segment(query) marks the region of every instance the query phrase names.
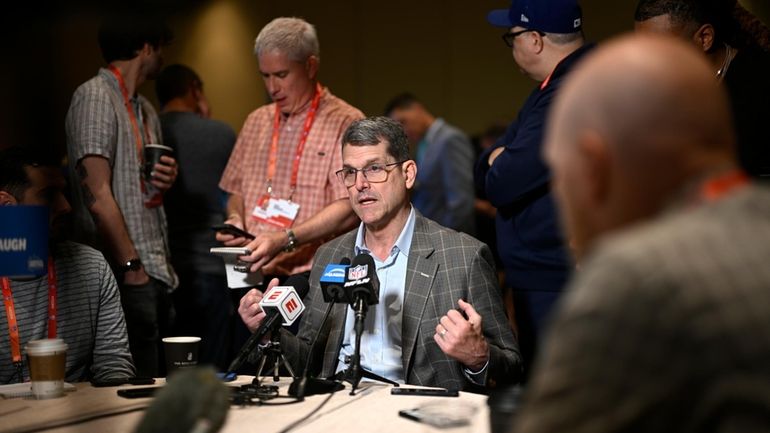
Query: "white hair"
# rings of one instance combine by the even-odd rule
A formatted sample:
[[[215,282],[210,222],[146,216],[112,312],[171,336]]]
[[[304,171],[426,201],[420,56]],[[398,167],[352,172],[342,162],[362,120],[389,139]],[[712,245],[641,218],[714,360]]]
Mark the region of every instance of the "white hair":
[[[281,17],[273,20],[264,27],[256,38],[254,52],[256,56],[273,51],[278,51],[286,55],[292,61],[303,62],[313,55],[320,60],[320,49],[315,27],[301,18],[289,17]]]

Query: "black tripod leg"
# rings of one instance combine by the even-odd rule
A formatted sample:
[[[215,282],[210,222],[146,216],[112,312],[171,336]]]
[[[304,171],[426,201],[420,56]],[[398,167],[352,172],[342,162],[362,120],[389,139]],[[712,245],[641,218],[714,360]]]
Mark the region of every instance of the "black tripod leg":
[[[289,362],[283,354],[281,354],[280,357],[283,364],[284,365],[291,376],[291,377],[295,378],[297,377]]]
[[[265,364],[267,360],[267,356],[266,353],[262,353],[262,357],[260,361],[259,367],[258,367],[255,378],[257,378],[261,377]]]

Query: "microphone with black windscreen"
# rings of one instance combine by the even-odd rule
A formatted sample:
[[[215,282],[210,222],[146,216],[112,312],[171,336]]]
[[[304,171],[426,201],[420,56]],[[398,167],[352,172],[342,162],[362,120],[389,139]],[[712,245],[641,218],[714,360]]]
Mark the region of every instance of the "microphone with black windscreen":
[[[290,326],[305,309],[302,299],[306,296],[309,290],[309,283],[307,278],[301,274],[290,276],[286,281],[284,286],[277,286],[268,291],[260,302],[260,306],[266,315],[258,329],[253,333],[242,347],[240,351],[228,368],[228,372],[234,372],[243,364],[250,354],[268,334],[277,332],[281,325]]]
[[[226,419],[230,406],[230,390],[217,377],[213,369],[197,367],[189,369],[182,369],[175,373],[164,387],[160,388],[135,430],[136,433],[188,433],[192,432],[207,433],[213,433],[219,431]]]
[[[353,385],[349,395],[354,395],[356,389],[363,376],[392,384],[395,382],[362,369],[360,362],[361,338],[364,331],[364,324],[369,305],[379,304],[379,281],[374,260],[369,254],[360,254],[353,259],[352,265],[348,268],[344,286],[345,292],[351,303],[355,319],[354,328],[355,334],[355,343],[354,352],[344,378]]]
[[[357,304],[362,303],[367,306],[379,303],[379,280],[376,271],[374,260],[371,255],[363,253],[356,256],[348,269],[344,284],[344,289],[347,297],[351,305],[354,309],[358,309]]]
[[[340,264],[327,264],[320,279],[320,285],[322,292],[324,302],[349,303],[344,290],[344,286],[346,274],[351,262],[349,258],[346,257],[341,260]]]

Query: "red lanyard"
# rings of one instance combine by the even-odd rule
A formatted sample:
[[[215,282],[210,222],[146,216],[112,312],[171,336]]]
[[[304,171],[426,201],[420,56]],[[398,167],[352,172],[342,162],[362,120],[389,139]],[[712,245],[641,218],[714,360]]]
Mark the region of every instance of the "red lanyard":
[[[293,163],[291,179],[289,200],[291,200],[293,195],[296,190],[300,160],[311,128],[313,124],[320,101],[322,90],[321,84],[317,83],[315,94],[303,126],[303,130],[297,147]],[[268,195],[272,195],[272,182],[275,177],[280,129],[280,118],[281,114],[277,104],[276,106],[270,151],[268,160],[267,177],[267,191]]]
[[[7,278],[2,278],[2,291],[9,331],[9,339],[11,347],[13,361],[17,366],[21,365],[22,361],[20,345],[20,340],[13,298],[11,290],[10,280]],[[56,338],[57,334],[57,285],[55,268],[53,258],[49,256],[48,263],[48,338]]]
[[[548,85],[550,82],[553,72],[551,72],[542,83],[541,82],[540,89],[541,91],[545,89]]]
[[[131,103],[130,96],[126,87],[125,82],[119,70],[113,65],[109,65],[108,69],[115,77],[118,82],[120,90],[124,99],[124,103],[131,122],[140,164],[143,164],[143,138],[141,134],[135,112]],[[143,124],[145,131],[147,142],[150,142],[149,131],[143,118]]]
[[[736,169],[706,181],[701,187],[700,196],[702,200],[709,202],[715,201],[735,190],[746,186],[749,182],[748,176],[741,170]]]

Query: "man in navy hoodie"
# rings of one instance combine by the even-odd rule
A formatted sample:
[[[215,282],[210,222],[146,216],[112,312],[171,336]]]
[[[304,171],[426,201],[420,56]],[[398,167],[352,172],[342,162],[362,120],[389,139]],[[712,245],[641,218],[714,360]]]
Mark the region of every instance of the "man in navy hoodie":
[[[483,182],[487,197],[497,209],[496,226],[499,252],[506,272],[506,285],[513,293],[515,320],[521,349],[527,372],[536,352],[538,336],[567,279],[571,266],[560,229],[550,189],[551,175],[541,156],[543,135],[548,109],[563,80],[575,64],[593,46],[585,44],[582,28],[582,11],[576,0],[513,0],[509,9],[491,11],[487,18],[492,25],[508,29],[502,38],[511,49],[514,60],[524,74],[539,83],[522,106],[517,118],[508,128],[503,138],[481,155],[476,168],[476,182]]]

